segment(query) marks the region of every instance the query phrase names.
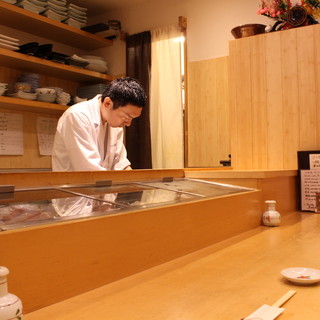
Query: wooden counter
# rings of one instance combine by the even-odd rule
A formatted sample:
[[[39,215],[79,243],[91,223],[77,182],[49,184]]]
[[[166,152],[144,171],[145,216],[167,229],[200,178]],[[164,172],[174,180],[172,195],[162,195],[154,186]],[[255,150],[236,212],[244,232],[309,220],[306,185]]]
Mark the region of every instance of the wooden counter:
[[[261,225],[261,215],[265,208],[264,200],[277,199],[277,208],[285,217],[296,210],[296,171],[288,172],[232,172],[232,170],[181,170],[139,170],[111,172],[70,172],[0,173],[0,179],[3,184],[14,184],[18,187],[54,185],[80,183],[93,183],[98,180],[126,181],[167,177],[183,177],[196,178],[246,186],[250,185],[254,190],[240,194],[202,199],[191,202],[139,210],[116,215],[100,216],[84,219],[7,231],[0,233],[0,250],[1,264],[7,266],[11,272],[10,281],[10,290],[21,298],[24,303],[25,312],[29,313],[101,287],[200,250],[252,230]]]
[[[316,214],[296,212],[285,217],[280,227],[270,228],[262,226],[233,238],[132,276],[26,315],[25,320],[92,320],[121,320],[125,319],[136,320],[229,320],[233,319],[238,320],[248,315],[263,304],[272,304],[290,289],[296,290],[297,294],[283,306],[287,309],[278,319],[302,320],[300,319],[318,320],[320,312],[319,301],[319,285],[300,286],[292,284],[281,277],[280,272],[283,268],[298,266],[320,268],[320,243],[319,239],[320,227],[320,216]]]

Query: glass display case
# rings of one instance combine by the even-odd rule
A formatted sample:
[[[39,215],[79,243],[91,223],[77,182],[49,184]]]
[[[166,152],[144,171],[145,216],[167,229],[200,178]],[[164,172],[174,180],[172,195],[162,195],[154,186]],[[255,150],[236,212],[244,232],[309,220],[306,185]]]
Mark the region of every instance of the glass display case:
[[[111,181],[99,181],[94,184],[68,185],[49,187],[15,189],[13,186],[10,191],[5,185],[0,194],[0,231],[41,224],[61,222],[73,219],[77,219],[103,215],[111,215],[138,209],[142,209],[197,200],[203,198],[212,198],[251,191],[252,189],[199,180],[182,178],[182,179],[165,178],[161,180],[111,183]]]

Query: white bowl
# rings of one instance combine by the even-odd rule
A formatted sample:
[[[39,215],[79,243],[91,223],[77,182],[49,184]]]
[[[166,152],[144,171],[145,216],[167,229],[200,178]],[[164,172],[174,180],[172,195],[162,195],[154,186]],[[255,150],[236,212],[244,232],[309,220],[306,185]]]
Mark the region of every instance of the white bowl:
[[[40,101],[47,102],[51,102],[49,103],[55,102],[56,98],[56,95],[54,94],[37,94],[37,100]]]
[[[56,90],[52,88],[44,87],[40,87],[42,88],[36,88],[35,91],[36,93],[41,94],[56,94]]]
[[[294,268],[289,268],[281,270],[281,275],[282,275],[288,280],[294,283],[299,284],[312,284],[316,283],[320,281],[320,270],[316,269],[301,267],[292,267]]]
[[[2,96],[5,92],[5,91],[8,89],[4,87],[0,87],[0,96]]]
[[[20,98],[30,100],[35,100],[37,98],[37,94],[35,93],[29,93],[21,91],[17,91],[19,92],[16,92],[12,94],[9,95],[16,98]]]
[[[86,66],[85,69],[98,72],[101,73],[105,73],[108,69],[107,65],[102,65],[99,63],[88,63],[90,64]]]

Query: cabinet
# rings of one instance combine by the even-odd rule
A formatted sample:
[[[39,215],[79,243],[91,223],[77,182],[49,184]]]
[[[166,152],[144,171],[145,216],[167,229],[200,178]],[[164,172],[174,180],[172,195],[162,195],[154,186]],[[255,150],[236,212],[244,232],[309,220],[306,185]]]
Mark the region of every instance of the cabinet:
[[[35,57],[4,49],[0,49],[0,82],[15,82],[21,73],[28,72],[35,72],[40,74],[42,79],[41,85],[46,86],[50,85],[60,87],[73,94],[76,94],[76,88],[81,84],[101,83],[111,81],[113,77],[108,75],[72,66],[65,65]],[[7,3],[0,1],[0,8],[1,24],[11,28],[19,30],[57,42],[68,45],[81,50],[91,50],[111,46],[112,41],[78,29]],[[5,96],[0,96],[0,111],[5,112],[22,112],[29,123],[28,128],[32,130],[32,139],[36,139],[35,119],[38,114],[48,114],[55,117],[59,117],[67,108],[67,106],[51,103],[13,98]],[[20,157],[1,156],[1,169],[8,168],[50,168],[50,157],[42,157],[38,154],[36,142],[32,144],[32,150],[26,150],[25,155]]]

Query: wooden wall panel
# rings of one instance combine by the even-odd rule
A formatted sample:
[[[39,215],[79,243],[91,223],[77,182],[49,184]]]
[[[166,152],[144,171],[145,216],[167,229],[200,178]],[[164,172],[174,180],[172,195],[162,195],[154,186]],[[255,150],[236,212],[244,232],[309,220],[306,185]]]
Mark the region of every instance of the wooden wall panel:
[[[230,108],[231,112],[230,126],[232,165],[235,169],[297,169],[297,150],[314,150],[320,148],[320,135],[318,126],[320,115],[319,107],[320,83],[320,62],[319,58],[320,48],[320,25],[315,25],[282,31],[230,41]]]
[[[314,55],[315,63],[315,73],[316,75],[315,79],[316,101],[316,123],[320,123],[320,76],[316,76],[320,74],[320,41],[314,41],[315,57]],[[320,130],[319,126],[317,126],[316,135],[316,145],[319,146],[320,144]],[[320,39],[320,28],[314,28],[314,39]]]
[[[264,75],[266,72],[266,66],[264,62],[266,58],[265,44],[262,37],[254,37],[251,48],[250,58],[251,64],[251,81],[252,85],[251,96],[252,102],[251,106],[252,116],[252,132],[254,133],[252,137],[252,150],[256,150],[252,154],[252,167],[265,167],[267,162],[267,141],[266,128],[267,106],[266,77],[265,79]]]
[[[299,94],[298,67],[296,32],[295,30],[289,30],[286,32],[281,32],[280,34],[282,46],[281,54],[282,68],[282,76],[283,80],[282,85],[282,103],[283,113],[286,115],[283,119],[283,139],[287,142],[283,144],[283,166],[286,168],[293,168],[297,167],[297,160],[296,153],[299,148],[299,132],[297,129],[299,126]]]
[[[219,58],[194,62],[190,62],[188,66],[188,120],[187,124],[188,144],[187,148],[188,156],[188,167],[206,167],[219,166],[219,160],[228,160],[228,155],[230,151],[229,124],[229,99],[228,76],[229,68],[228,57]]]

